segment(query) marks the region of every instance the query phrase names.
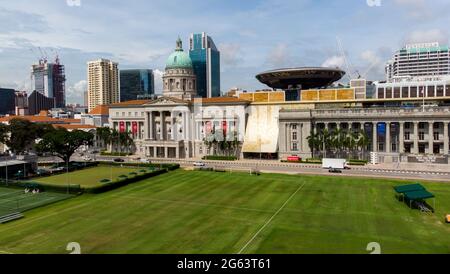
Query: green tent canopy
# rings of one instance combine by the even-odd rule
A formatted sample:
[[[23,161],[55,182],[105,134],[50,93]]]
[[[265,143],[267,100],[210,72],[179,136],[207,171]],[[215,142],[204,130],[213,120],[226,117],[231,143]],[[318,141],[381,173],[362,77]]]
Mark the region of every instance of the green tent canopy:
[[[409,192],[405,193],[405,197],[409,200],[415,201],[428,199],[435,198],[435,196],[431,193],[426,190],[421,190],[417,191]]]
[[[426,191],[425,187],[420,184],[413,184],[409,185],[406,185],[395,187],[394,188],[397,193],[401,194],[405,194],[409,192],[424,191]]]

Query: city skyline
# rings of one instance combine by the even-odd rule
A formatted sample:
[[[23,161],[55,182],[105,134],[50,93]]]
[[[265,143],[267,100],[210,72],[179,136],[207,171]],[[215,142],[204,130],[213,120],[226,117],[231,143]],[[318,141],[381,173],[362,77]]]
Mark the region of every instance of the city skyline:
[[[161,77],[164,70],[164,63],[172,49],[173,40],[179,35],[187,46],[190,33],[206,32],[213,37],[218,48],[221,52],[222,65],[221,72],[223,93],[234,87],[250,90],[266,88],[255,79],[256,74],[265,70],[281,67],[312,66],[340,66],[345,69],[343,60],[336,41],[339,36],[346,53],[357,70],[366,74],[370,80],[384,80],[384,66],[393,53],[409,42],[438,42],[448,45],[448,33],[442,26],[449,22],[443,13],[450,4],[440,1],[440,5],[426,6],[426,2],[421,0],[407,1],[401,0],[381,1],[381,6],[371,6],[364,0],[347,3],[340,1],[279,1],[275,0],[261,1],[230,1],[225,5],[219,2],[190,1],[189,5],[179,5],[177,1],[134,1],[121,9],[122,2],[114,1],[107,5],[100,1],[80,1],[81,6],[69,6],[66,1],[47,0],[36,4],[30,4],[25,1],[5,2],[0,10],[2,25],[9,26],[0,31],[0,57],[3,62],[0,68],[0,86],[5,88],[26,89],[30,92],[29,66],[37,60],[37,54],[29,49],[40,47],[49,53],[58,52],[67,72],[67,103],[79,103],[83,102],[83,91],[86,87],[86,62],[100,58],[106,58],[119,63],[121,69],[147,68],[155,70],[156,92],[162,93]],[[106,15],[100,18],[92,15],[101,11]],[[108,29],[115,29],[112,36]],[[154,19],[148,23],[148,16]],[[205,11],[200,15],[196,10]]]

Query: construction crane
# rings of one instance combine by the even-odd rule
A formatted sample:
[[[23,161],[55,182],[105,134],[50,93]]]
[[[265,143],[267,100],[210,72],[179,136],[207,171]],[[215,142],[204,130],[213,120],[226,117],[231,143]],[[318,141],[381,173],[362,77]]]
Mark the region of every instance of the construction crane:
[[[336,37],[339,51],[340,51],[341,56],[344,60],[345,68],[347,73],[346,76],[349,80],[358,79],[362,78],[360,74],[357,70],[355,70],[353,65],[350,61],[345,52],[342,41],[341,40],[339,37]]]

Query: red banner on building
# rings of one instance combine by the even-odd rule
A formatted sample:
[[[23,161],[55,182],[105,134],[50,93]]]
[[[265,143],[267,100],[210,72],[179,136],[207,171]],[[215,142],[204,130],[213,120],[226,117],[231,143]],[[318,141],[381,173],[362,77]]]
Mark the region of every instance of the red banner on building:
[[[137,122],[132,122],[132,132],[133,134],[137,134],[138,132],[138,126]]]
[[[224,136],[225,138],[227,135],[227,121],[223,121],[222,124],[222,128]]]
[[[119,131],[120,133],[124,133],[126,129],[125,128],[125,122],[120,122],[119,125]]]

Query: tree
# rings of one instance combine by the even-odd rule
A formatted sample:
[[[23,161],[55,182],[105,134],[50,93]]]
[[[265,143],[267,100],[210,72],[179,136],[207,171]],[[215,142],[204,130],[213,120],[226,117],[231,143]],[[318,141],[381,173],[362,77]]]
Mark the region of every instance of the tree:
[[[76,130],[71,132],[61,128],[60,129],[54,130],[44,135],[42,139],[37,145],[36,147],[39,152],[46,153],[52,153],[56,156],[60,158],[68,165],[71,157],[75,152],[79,148],[84,145],[92,145],[94,137],[92,133]]]
[[[112,132],[110,128],[108,127],[101,127],[96,130],[96,133],[98,138],[103,144],[107,149],[107,146],[111,144],[112,136]],[[111,149],[112,151],[112,148]]]
[[[51,125],[43,124],[39,124],[33,123],[27,120],[23,119],[16,118],[11,120],[8,128],[10,135],[9,139],[7,139],[5,143],[10,149],[12,151],[17,154],[21,154],[30,149],[35,145],[36,140],[41,138],[48,133],[55,130]]]

